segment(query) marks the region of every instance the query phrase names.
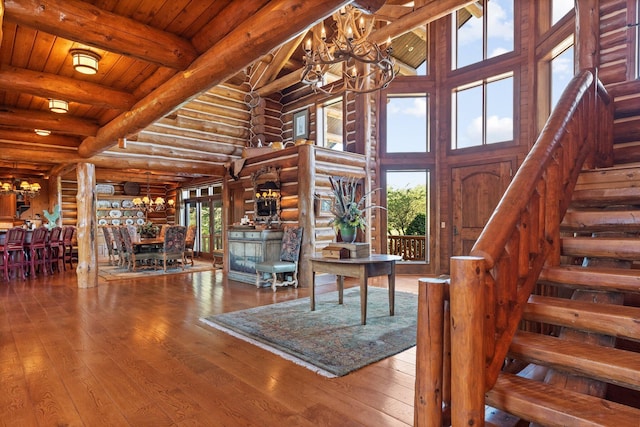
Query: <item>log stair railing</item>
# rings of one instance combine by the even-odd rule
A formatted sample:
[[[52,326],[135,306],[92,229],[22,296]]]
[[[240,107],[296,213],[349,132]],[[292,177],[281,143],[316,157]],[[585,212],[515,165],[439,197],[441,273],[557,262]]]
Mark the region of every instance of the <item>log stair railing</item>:
[[[640,402],[640,316],[640,297],[640,274],[633,274],[633,262],[640,259],[639,231],[640,227],[640,190],[635,191],[630,171],[606,170],[580,171],[610,165],[612,144],[613,110],[611,99],[591,71],[583,71],[571,81],[532,149],[513,180],[468,257],[452,257],[450,279],[420,279],[415,406],[415,426],[466,426],[499,425],[505,418],[526,420],[543,425],[597,425],[640,426],[640,405],[628,405],[621,396]],[[625,178],[629,185],[596,183],[608,174]]]

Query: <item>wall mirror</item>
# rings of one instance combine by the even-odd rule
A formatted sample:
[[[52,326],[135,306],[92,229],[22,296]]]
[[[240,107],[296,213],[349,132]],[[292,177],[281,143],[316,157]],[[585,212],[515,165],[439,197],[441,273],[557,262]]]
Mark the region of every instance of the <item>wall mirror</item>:
[[[274,167],[263,168],[252,174],[252,178],[254,191],[254,213],[256,222],[265,222],[270,223],[279,221],[281,192],[281,185],[279,177],[280,168]]]

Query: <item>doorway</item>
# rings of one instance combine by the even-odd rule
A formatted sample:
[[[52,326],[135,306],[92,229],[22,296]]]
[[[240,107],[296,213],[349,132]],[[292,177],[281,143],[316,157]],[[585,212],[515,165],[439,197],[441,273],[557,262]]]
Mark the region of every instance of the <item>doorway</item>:
[[[220,195],[210,197],[201,197],[194,199],[188,199],[184,200],[184,211],[185,213],[184,224],[188,227],[195,224],[196,232],[194,246],[194,255],[206,259],[213,259],[213,255],[214,251],[221,251],[223,243],[222,234],[222,203]]]
[[[397,265],[398,272],[405,274],[427,274],[431,272],[431,256],[433,245],[431,241],[430,184],[430,173],[429,169],[394,170],[390,169],[385,172],[386,192],[386,231],[387,253],[401,256],[402,260]]]

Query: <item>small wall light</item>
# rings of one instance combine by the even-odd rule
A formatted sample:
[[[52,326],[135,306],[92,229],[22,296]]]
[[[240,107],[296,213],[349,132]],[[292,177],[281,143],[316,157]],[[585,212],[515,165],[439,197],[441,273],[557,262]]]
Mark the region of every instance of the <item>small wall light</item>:
[[[99,55],[91,51],[82,49],[72,49],[70,52],[72,56],[73,64],[74,69],[80,73],[92,75],[97,73],[98,69],[98,63],[101,58]]]
[[[50,111],[57,113],[67,113],[68,111],[68,102],[63,100],[55,99],[49,99],[49,105]]]
[[[43,136],[47,136],[51,134],[51,131],[49,130],[40,129],[36,129],[34,130],[37,135]]]

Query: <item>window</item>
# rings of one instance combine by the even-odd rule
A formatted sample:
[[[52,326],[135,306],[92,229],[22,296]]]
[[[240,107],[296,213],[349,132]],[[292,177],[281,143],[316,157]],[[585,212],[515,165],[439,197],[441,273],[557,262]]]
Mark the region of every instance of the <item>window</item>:
[[[392,153],[421,152],[423,153],[429,151],[428,134],[428,96],[425,94],[418,94],[414,95],[389,95],[387,99],[386,114],[387,131],[386,134],[386,153]]]
[[[467,6],[455,12],[452,19],[453,27],[452,31],[454,52],[452,54],[452,70],[472,64],[509,52],[514,50],[514,13],[513,0],[482,0]]]
[[[497,76],[482,81],[478,81],[454,90],[452,102],[453,110],[452,149],[456,149],[508,141],[513,140],[513,108],[514,102],[513,73],[509,73]]]
[[[567,43],[572,43],[572,36],[566,43],[556,48],[552,54],[552,58],[550,62],[551,74],[551,109],[554,108],[562,93],[574,75],[574,51],[573,44],[571,44],[567,47]]]
[[[344,151],[344,132],[343,103],[342,98],[338,98],[325,103],[319,110],[317,127],[318,131],[318,145],[335,150]]]
[[[402,67],[396,66],[399,75],[416,76],[423,76],[427,75],[428,45],[428,35],[427,26],[419,26],[397,37],[392,40],[393,56],[398,58],[402,58]]]
[[[556,23],[568,13],[568,12],[573,10],[574,6],[574,0],[552,0],[552,4],[551,25],[554,25]]]

